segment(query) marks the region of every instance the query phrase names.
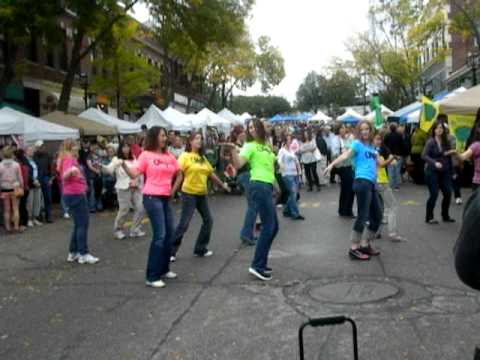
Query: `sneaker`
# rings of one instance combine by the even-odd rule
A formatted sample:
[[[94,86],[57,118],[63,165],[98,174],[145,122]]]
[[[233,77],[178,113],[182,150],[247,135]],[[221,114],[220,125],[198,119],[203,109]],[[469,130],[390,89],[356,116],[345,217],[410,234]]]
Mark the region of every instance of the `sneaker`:
[[[348,253],[349,257],[353,260],[367,261],[370,260],[370,256],[362,252],[358,249],[350,249]]]
[[[133,238],[144,237],[146,234],[147,233],[139,229],[135,230],[134,230],[130,232],[130,237]]]
[[[179,276],[177,274],[171,271],[170,271],[165,274],[164,275],[165,278],[170,279],[175,279]]]
[[[301,221],[305,220],[305,217],[301,216],[303,215],[299,215],[295,217],[292,217],[292,220]]]
[[[252,239],[249,239],[245,237],[241,237],[242,244],[246,246],[255,246],[257,241],[257,239],[256,238]]]
[[[359,249],[359,251],[371,257],[380,255],[380,251],[379,251],[375,249],[370,245],[366,246],[361,246]]]
[[[448,223],[455,223],[456,221],[456,220],[450,217],[446,218],[445,219],[444,217],[443,222]]]
[[[127,236],[120,230],[119,230],[114,233],[114,238],[118,240],[121,240],[125,238]]]
[[[211,257],[213,255],[213,251],[209,250],[207,251],[203,254],[194,253],[194,256],[199,257]]]
[[[438,221],[434,219],[429,219],[431,220],[426,220],[426,223],[430,225],[436,225],[440,223]]]
[[[389,234],[389,237],[392,242],[403,242],[407,241],[406,238],[398,234],[392,233],[393,234]]]
[[[457,198],[455,201],[455,202],[457,205],[461,205],[463,203],[462,198]]]
[[[271,273],[263,272],[250,267],[249,269],[249,273],[259,279],[263,281],[268,281],[272,279],[272,277]]]
[[[35,226],[39,226],[43,225],[43,223],[36,219],[35,220],[34,218],[33,223]]]
[[[67,213],[66,212],[63,216],[64,219],[70,219],[70,215]]]
[[[166,286],[166,284],[161,280],[158,280],[154,281],[146,281],[146,286],[156,288],[162,288]]]
[[[96,264],[99,260],[100,259],[93,256],[90,254],[86,254],[84,255],[80,255],[78,258],[78,263],[81,264]]]
[[[27,226],[31,228],[32,227],[34,227],[34,225],[33,221],[29,220],[27,224]]]
[[[176,256],[171,256],[170,258],[170,262],[172,262],[172,263],[176,261]]]
[[[77,261],[80,255],[77,253],[69,253],[67,257],[67,262],[73,262]]]
[[[266,267],[264,273],[268,274],[272,274],[273,273],[273,269],[269,267]]]

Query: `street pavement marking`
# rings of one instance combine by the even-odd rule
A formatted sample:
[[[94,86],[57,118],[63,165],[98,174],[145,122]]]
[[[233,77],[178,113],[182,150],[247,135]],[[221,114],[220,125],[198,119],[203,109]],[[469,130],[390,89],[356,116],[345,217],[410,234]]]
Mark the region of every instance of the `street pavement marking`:
[[[401,205],[416,206],[420,205],[420,203],[416,201],[412,200],[409,200],[402,202]]]

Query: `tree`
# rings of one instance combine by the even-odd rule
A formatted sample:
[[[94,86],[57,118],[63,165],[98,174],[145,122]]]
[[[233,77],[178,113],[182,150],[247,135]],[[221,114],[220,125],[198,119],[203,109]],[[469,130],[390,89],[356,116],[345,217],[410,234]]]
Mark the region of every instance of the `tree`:
[[[26,44],[33,39],[44,37],[47,41],[55,39],[60,35],[57,28],[57,17],[62,10],[56,1],[18,0],[3,0],[0,9],[0,33],[3,37],[1,48],[3,63],[3,68],[0,79],[0,104],[3,100],[5,95],[6,87],[15,79],[17,71],[17,56],[20,46]]]
[[[326,101],[325,95],[327,80],[325,76],[315,73],[317,72],[311,71],[306,77],[303,82],[299,87],[296,94],[296,107],[301,111],[312,111],[316,112],[320,107],[326,105]]]
[[[284,59],[279,49],[270,43],[270,38],[266,36],[261,36],[258,40],[257,47],[258,45],[258,51],[256,59],[256,65],[258,73],[258,79],[261,85],[262,90],[265,94],[273,87],[279,84],[285,78]]]
[[[96,91],[114,98],[117,110],[117,116],[123,119],[123,113],[137,110],[136,103],[133,101],[135,97],[148,91],[154,85],[159,83],[160,79],[160,74],[159,70],[152,66],[143,58],[138,55],[141,46],[134,39],[139,27],[137,23],[128,19],[124,19],[113,26],[112,32],[112,36],[107,37],[101,44],[102,52],[102,59],[95,63],[103,70],[95,77],[92,88]]]
[[[236,113],[241,114],[245,112],[261,117],[271,117],[279,113],[286,113],[291,112],[292,109],[290,103],[285,98],[276,96],[236,96],[233,98],[231,110]]]
[[[452,21],[451,26],[452,30],[463,35],[465,37],[473,37],[476,41],[477,51],[480,51],[480,2],[477,0],[443,0],[451,6]]]
[[[73,44],[70,54],[66,74],[62,85],[62,89],[58,105],[58,109],[67,112],[75,76],[79,72],[81,62],[92,50],[96,48],[103,39],[110,35],[114,25],[127,16],[128,11],[141,0],[125,0],[121,1],[113,0],[65,0],[66,7],[75,13]],[[84,48],[83,45],[87,37],[91,40]]]

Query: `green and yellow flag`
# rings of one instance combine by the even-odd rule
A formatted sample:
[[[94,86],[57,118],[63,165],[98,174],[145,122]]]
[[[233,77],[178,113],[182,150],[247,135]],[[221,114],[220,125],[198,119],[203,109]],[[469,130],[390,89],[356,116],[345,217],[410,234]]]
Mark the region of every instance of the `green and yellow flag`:
[[[439,105],[427,97],[423,96],[422,101],[422,108],[421,113],[420,126],[422,130],[428,133],[436,120],[439,113]]]
[[[456,141],[456,146],[458,151],[462,153],[465,149],[465,146],[475,122],[475,115],[465,115],[449,114],[449,127],[451,134],[455,135]]]

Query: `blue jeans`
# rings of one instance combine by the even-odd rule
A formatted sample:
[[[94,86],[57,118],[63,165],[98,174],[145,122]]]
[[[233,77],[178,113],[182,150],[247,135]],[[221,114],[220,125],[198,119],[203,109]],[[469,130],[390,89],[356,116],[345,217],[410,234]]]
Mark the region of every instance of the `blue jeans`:
[[[85,194],[75,195],[70,195],[64,194],[63,197],[65,204],[68,208],[69,212],[73,219],[74,228],[71,237],[69,251],[71,253],[78,253],[83,256],[89,252],[87,243],[89,223],[89,211],[87,199]]]
[[[101,196],[101,191],[102,190],[98,191],[99,181],[101,181],[101,179],[93,178],[89,178],[88,181],[88,191],[89,203],[90,211],[94,212],[95,211],[101,211],[103,207],[102,205]]]
[[[368,229],[373,233],[377,233],[381,223],[383,215],[382,212],[382,207],[378,191],[375,184],[373,182],[363,179],[354,179],[353,190],[357,197],[357,217],[353,227],[353,229],[356,233],[363,234],[366,221],[369,221]]]
[[[443,198],[441,208],[441,215],[444,220],[450,218],[449,213],[452,191],[451,173],[447,171],[434,171],[428,168],[425,172],[425,180],[429,190],[430,195],[427,201],[426,210],[426,221],[434,219],[434,211],[437,199],[439,194],[439,190],[441,190],[443,194]]]
[[[51,219],[52,197],[52,187],[50,183],[50,176],[43,176],[43,177],[39,179],[41,186],[44,203],[45,219],[45,220],[50,221]]]
[[[169,271],[170,258],[173,233],[173,213],[169,202],[169,198],[164,196],[160,196],[144,195],[143,200],[144,207],[149,217],[152,226],[153,236],[149,251],[146,273],[146,279],[151,282],[159,280],[165,274]]]
[[[288,191],[288,198],[284,212],[285,215],[290,216],[294,218],[299,216],[300,214],[297,203],[298,192],[299,186],[298,180],[298,176],[294,176],[286,175],[288,176],[283,176],[283,180]]]
[[[268,255],[273,241],[278,232],[278,222],[276,208],[273,199],[273,186],[267,183],[256,181],[251,181],[250,183],[249,190],[251,201],[255,211],[259,214],[262,224],[262,229],[258,240],[256,246],[255,254],[252,263],[251,267],[259,271],[265,271],[268,264]]]
[[[207,196],[203,195],[194,195],[183,193],[182,196],[182,209],[180,221],[175,231],[173,248],[172,251],[172,255],[176,254],[182,242],[183,237],[187,230],[196,208],[200,214],[203,222],[194,247],[194,254],[202,256],[208,251],[207,247],[210,241],[211,233],[213,225],[213,220],[208,205]]]
[[[68,214],[68,208],[65,203],[65,199],[64,199],[62,186],[63,185],[59,184],[58,189],[59,189],[60,201],[63,213],[64,214]]]
[[[244,189],[247,202],[247,207],[243,226],[240,235],[241,239],[247,241],[253,241],[254,237],[254,232],[255,224],[257,216],[257,212],[251,200],[249,188],[250,184],[250,174],[248,171],[239,175],[238,181]]]
[[[401,175],[402,163],[403,163],[401,159],[399,159],[393,166],[393,164],[388,166],[388,174],[390,181],[390,186],[394,189],[399,187],[401,183]]]

